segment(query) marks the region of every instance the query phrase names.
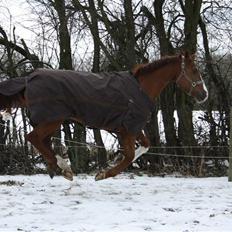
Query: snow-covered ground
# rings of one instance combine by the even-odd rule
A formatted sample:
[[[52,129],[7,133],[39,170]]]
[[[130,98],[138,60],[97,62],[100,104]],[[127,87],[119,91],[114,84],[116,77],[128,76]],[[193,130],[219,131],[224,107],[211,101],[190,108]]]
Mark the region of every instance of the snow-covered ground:
[[[220,178],[181,178],[169,177],[161,178],[157,177],[137,176],[129,174],[123,174],[115,178],[97,182],[94,181],[94,176],[81,175],[77,176],[73,182],[69,182],[61,177],[56,177],[51,181],[48,176],[43,175],[27,176],[0,176],[0,231],[94,231],[134,231],[209,231],[232,231],[232,183],[228,182],[226,177]],[[14,185],[6,185],[11,183]]]

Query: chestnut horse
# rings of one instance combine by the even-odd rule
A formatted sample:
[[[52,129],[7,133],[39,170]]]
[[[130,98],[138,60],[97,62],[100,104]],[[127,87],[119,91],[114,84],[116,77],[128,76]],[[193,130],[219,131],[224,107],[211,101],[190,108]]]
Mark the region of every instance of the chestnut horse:
[[[208,92],[200,74],[194,62],[194,56],[187,53],[179,55],[168,57],[146,64],[138,65],[132,72],[133,76],[139,83],[140,87],[152,102],[157,98],[165,87],[170,83],[174,82],[185,92],[195,98],[198,103],[205,102],[208,96]],[[55,132],[67,118],[63,118],[55,121],[41,123],[35,126],[32,132],[30,132],[25,138],[32,143],[38,150],[48,164],[48,170],[50,177],[53,177],[57,169],[61,169],[64,177],[70,180],[73,180],[73,174],[71,169],[64,159],[54,153],[51,147],[51,138]],[[99,180],[115,176],[121,172],[126,168],[136,159],[148,150],[149,146],[149,141],[142,128],[139,134],[131,134],[125,127],[122,126],[115,131],[120,136],[123,147],[124,155],[124,159],[115,165],[113,168],[99,172],[94,179]],[[9,112],[11,107],[27,107],[27,98],[24,90],[13,96],[0,96],[0,108],[5,109]],[[79,123],[83,123],[82,119],[78,117],[71,117]],[[136,150],[135,147],[136,140],[140,145]],[[110,128],[98,128],[107,130]]]

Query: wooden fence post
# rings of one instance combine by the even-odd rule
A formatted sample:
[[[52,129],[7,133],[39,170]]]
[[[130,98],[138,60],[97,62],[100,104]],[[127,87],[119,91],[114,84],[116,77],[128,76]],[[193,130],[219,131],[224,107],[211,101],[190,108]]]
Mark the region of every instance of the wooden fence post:
[[[229,168],[228,177],[228,181],[232,182],[232,105],[230,108],[230,138],[229,142],[230,140],[229,151]]]

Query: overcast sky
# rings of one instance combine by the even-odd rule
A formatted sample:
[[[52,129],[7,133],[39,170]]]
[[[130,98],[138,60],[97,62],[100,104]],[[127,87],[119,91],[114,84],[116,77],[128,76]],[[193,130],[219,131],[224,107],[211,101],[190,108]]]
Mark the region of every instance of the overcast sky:
[[[31,32],[27,29],[25,27],[26,24],[29,27],[33,23],[31,20],[32,17],[30,8],[29,7],[25,0],[0,0],[0,23],[7,32],[8,34],[12,33],[12,26],[16,26],[16,35],[26,40],[31,42],[33,36]]]
[[[36,35],[31,30],[35,24],[35,19],[33,20],[36,16],[31,14],[31,10],[29,5],[27,4],[26,0],[0,0],[0,23],[7,32],[7,33],[11,35],[12,40],[12,25],[16,27],[15,33],[19,38],[23,38],[26,42],[29,47],[35,47]],[[230,40],[226,34],[221,42],[218,36],[218,32],[216,30],[215,33],[211,33],[211,35],[208,35],[210,42],[211,47],[213,43],[214,47],[220,47],[220,51],[227,52],[231,51],[230,46],[231,48],[231,36]],[[85,47],[88,45],[84,43],[78,46],[80,52],[80,47],[84,46],[83,53],[85,53]],[[198,40],[201,44],[201,36],[199,36]],[[209,31],[209,25],[208,28]],[[26,28],[31,28],[29,29]]]

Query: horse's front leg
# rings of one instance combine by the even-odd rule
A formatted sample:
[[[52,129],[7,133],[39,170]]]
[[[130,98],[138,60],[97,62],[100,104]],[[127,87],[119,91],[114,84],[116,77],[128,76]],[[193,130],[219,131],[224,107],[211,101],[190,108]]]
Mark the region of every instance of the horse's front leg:
[[[57,166],[57,161],[55,155],[55,154],[50,148],[50,141],[51,137],[45,134],[43,138],[43,135],[39,132],[41,131],[37,131],[37,129],[34,129],[33,131],[26,135],[26,139],[39,151],[43,158],[46,162],[47,163],[47,167],[48,173],[51,178],[53,178],[56,172]]]
[[[139,145],[139,146],[135,151],[135,156],[133,160],[134,161],[140,157],[142,155],[148,151],[150,146],[150,142],[148,138],[145,133],[146,132],[142,130],[138,136],[137,135],[136,141],[138,141]]]
[[[119,162],[116,166],[108,170],[100,172],[96,175],[95,180],[100,180],[115,176],[127,168],[132,162],[134,158],[135,154],[135,141],[136,137],[131,135],[124,131],[124,132],[121,133],[121,137],[124,150],[124,156],[123,160]]]
[[[61,156],[57,154],[56,156],[55,152],[52,149],[51,144],[52,146],[51,137],[52,135],[53,134],[49,135],[42,141],[46,148],[49,153],[50,151],[50,154],[53,154],[53,158],[55,156],[57,160],[57,166],[62,169],[62,174],[66,179],[71,180],[73,179],[73,174],[71,168],[68,164],[66,160],[62,158],[64,157],[62,156],[61,158]],[[55,167],[54,162],[51,163],[53,164],[48,165],[47,169],[50,177],[53,178],[56,173],[56,165]],[[47,152],[46,154],[48,154]]]

